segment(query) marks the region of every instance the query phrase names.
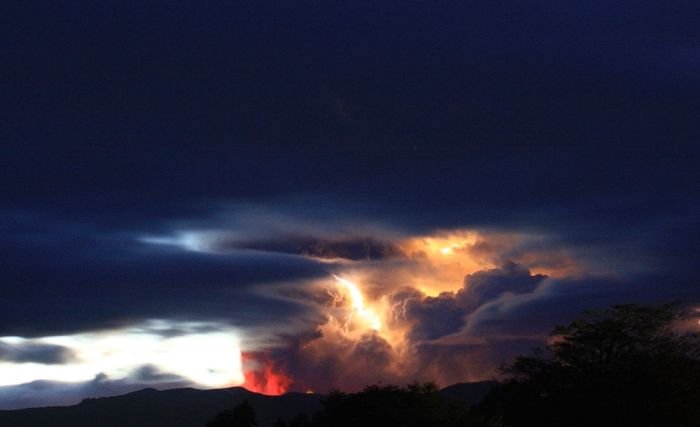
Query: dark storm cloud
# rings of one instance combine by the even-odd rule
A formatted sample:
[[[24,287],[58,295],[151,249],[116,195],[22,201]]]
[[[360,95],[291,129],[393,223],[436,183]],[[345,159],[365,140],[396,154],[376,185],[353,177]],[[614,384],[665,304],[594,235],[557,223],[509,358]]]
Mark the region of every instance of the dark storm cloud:
[[[273,254],[251,254],[221,255],[191,252],[143,244],[136,237],[48,219],[13,230],[12,223],[5,221],[2,225],[11,231],[0,237],[0,245],[6,254],[3,259],[6,266],[0,274],[5,287],[1,299],[8,302],[0,314],[0,335],[38,336],[50,333],[67,333],[88,329],[117,327],[146,318],[226,319],[241,324],[256,324],[261,315],[260,307],[272,308],[280,319],[299,314],[301,309],[295,304],[278,300],[273,301],[250,292],[252,286],[263,283],[317,277],[327,274],[323,266],[305,259]]]
[[[328,238],[308,236],[290,236],[273,239],[253,241],[228,242],[219,240],[214,243],[213,249],[217,250],[233,248],[285,253],[307,256],[312,258],[331,259],[364,260],[373,260],[400,257],[404,256],[403,252],[392,242],[370,237],[332,237]]]
[[[464,287],[458,291],[455,297],[461,307],[466,311],[471,311],[489,301],[497,298],[505,294],[524,294],[531,293],[547,276],[540,274],[532,275],[529,270],[521,265],[512,262],[508,262],[500,268],[477,272],[466,276],[464,280]]]
[[[583,310],[604,308],[615,304],[630,303],[650,304],[677,301],[688,303],[697,302],[697,295],[684,277],[669,273],[665,275],[645,275],[621,279],[613,278],[549,279],[534,292],[520,295],[506,295],[499,299],[482,306],[468,318],[466,330],[475,336],[488,336],[492,334],[506,334],[521,335],[545,333],[552,329],[553,325],[566,323]]]
[[[369,368],[382,370],[388,368],[394,358],[391,353],[392,349],[390,344],[383,338],[375,334],[366,334],[355,344],[350,355],[350,361],[345,365],[358,365],[349,367],[351,372],[367,372]]]
[[[11,344],[4,341],[0,340],[0,361],[22,363],[57,364],[62,364],[70,362],[75,359],[75,355],[73,351],[67,347],[56,345],[31,343],[27,344]]]
[[[129,381],[139,384],[155,383],[159,384],[174,383],[188,383],[187,379],[174,374],[161,371],[158,367],[151,365],[144,365],[137,369],[128,377]]]
[[[222,331],[222,325],[210,324],[195,324],[183,326],[181,325],[175,326],[167,324],[161,325],[158,327],[151,324],[147,331],[151,334],[154,334],[164,338],[171,338],[189,335],[201,334],[205,334]]]
[[[335,212],[353,210],[360,216],[378,216],[414,231],[463,225],[560,228],[582,240],[600,236],[627,237],[637,232],[631,222],[672,217],[697,204],[686,194],[697,191],[697,127],[694,114],[699,87],[695,63],[685,53],[694,42],[689,8],[623,2],[602,8],[593,4],[568,5],[548,0],[534,5],[489,5],[471,2],[432,4],[411,3],[398,8],[363,3],[302,8],[269,4],[165,7],[12,7],[17,16],[8,27],[8,39],[13,47],[8,64],[3,153],[0,168],[4,205],[30,208],[112,228],[155,232],[174,217],[206,217],[212,200],[252,201],[301,194],[333,194],[336,200],[351,200]],[[638,201],[619,200],[634,195]]]
[[[566,323],[585,309],[594,309],[627,302],[650,304],[657,302],[682,301],[689,303],[696,301],[698,297],[683,275],[639,275],[625,278],[607,277],[592,277],[554,279],[538,274],[532,274],[526,267],[508,262],[501,268],[481,271],[465,276],[464,287],[456,292],[445,292],[436,297],[423,296],[419,291],[407,289],[394,293],[391,297],[395,312],[399,313],[399,321],[405,321],[410,325],[409,336],[415,342],[427,341],[436,345],[451,341],[439,339],[461,333],[469,344],[496,340],[531,339],[536,336],[544,337],[556,324]]]
[[[457,332],[465,326],[467,315],[493,301],[505,296],[531,294],[546,277],[539,274],[533,275],[527,268],[512,262],[508,262],[500,268],[480,271],[465,276],[463,287],[455,292],[444,292],[435,297],[427,296],[416,290],[409,288],[404,288],[392,293],[389,297],[395,316],[395,323],[407,322],[410,326],[408,336],[412,342],[430,341]]]
[[[292,390],[302,390],[309,389],[324,392],[342,388],[348,390],[361,388],[366,385],[379,382],[390,383],[403,382],[410,373],[397,370],[395,349],[383,338],[375,333],[364,334],[356,341],[341,337],[334,337],[330,340],[324,340],[323,336],[317,333],[307,333],[301,341],[293,340],[290,346],[274,350],[270,355],[292,379]]]
[[[483,208],[534,206],[580,197],[627,193],[633,186],[661,198],[660,190],[673,183],[688,188],[692,162],[686,155],[698,134],[693,112],[699,88],[692,56],[678,54],[694,44],[693,6],[676,7],[624,2],[606,7],[545,1],[532,5],[487,5],[480,2],[414,3],[398,8],[361,3],[293,7],[274,4],[162,7],[77,5],[70,7],[15,6],[7,39],[13,52],[7,65],[6,151],[2,171],[21,186],[6,187],[14,204],[36,204],[77,213],[86,208],[102,216],[132,217],[136,221],[172,212],[173,205],[192,197],[247,198],[305,192],[340,192],[390,200],[398,209],[408,211],[463,200],[483,200]],[[645,171],[662,169],[666,173],[650,177]],[[339,98],[344,114],[337,115]]]
[[[436,297],[425,297],[421,295],[405,300],[402,304],[402,318],[412,323],[412,326],[409,335],[412,341],[428,340],[440,337],[459,330],[463,326],[464,322],[465,310],[454,297],[453,293],[443,293]],[[394,296],[394,299],[401,298],[400,296]]]

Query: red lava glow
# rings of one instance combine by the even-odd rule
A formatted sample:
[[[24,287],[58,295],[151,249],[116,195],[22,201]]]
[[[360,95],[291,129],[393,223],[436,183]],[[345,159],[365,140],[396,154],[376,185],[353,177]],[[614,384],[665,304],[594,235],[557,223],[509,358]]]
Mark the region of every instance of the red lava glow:
[[[258,365],[245,369],[244,375],[245,381],[242,386],[250,391],[267,395],[282,395],[287,391],[292,381],[277,367],[273,363],[264,353],[258,353],[244,352],[241,357],[245,365]]]

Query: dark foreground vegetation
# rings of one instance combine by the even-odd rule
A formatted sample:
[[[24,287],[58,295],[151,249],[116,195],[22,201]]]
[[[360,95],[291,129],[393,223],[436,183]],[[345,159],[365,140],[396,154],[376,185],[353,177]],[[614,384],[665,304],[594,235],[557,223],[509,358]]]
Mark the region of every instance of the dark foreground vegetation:
[[[700,426],[700,338],[697,321],[687,322],[697,332],[678,332],[679,327],[687,317],[684,312],[671,305],[653,307],[622,305],[598,312],[587,312],[580,318],[567,326],[557,327],[553,332],[554,343],[530,356],[522,356],[504,370],[511,378],[505,384],[492,392],[473,410],[491,425],[504,426],[656,426],[662,427],[687,426]]]
[[[675,331],[685,314],[671,305],[652,307],[632,305],[620,305],[604,311],[583,313],[582,317],[568,325],[555,328],[552,334],[553,343],[529,356],[521,356],[503,369],[508,378],[503,385],[494,388],[479,404],[472,406],[439,390],[433,383],[415,384],[404,387],[389,385],[372,385],[357,393],[334,392],[321,400],[321,409],[311,416],[304,412],[289,420],[278,418],[275,427],[425,426],[526,427],[545,426],[558,427],[599,426],[700,427],[700,341],[697,333],[684,333]],[[220,414],[206,427],[250,427],[258,425],[254,407],[245,401],[233,409]]]
[[[311,417],[305,413],[301,413],[287,422],[281,418],[273,425],[276,427],[345,427],[404,426],[408,427],[431,426],[455,426],[472,425],[468,406],[461,401],[443,396],[435,384],[430,383],[420,384],[416,383],[405,387],[390,385],[372,385],[357,393],[333,392],[322,400],[322,408]],[[231,410],[220,414],[206,427],[249,427],[258,426],[254,408],[246,401]]]
[[[247,399],[255,409],[260,427],[272,426],[277,418],[291,419],[301,412],[313,414],[320,408],[320,395],[289,393],[282,396],[267,396],[251,392],[241,387],[223,389],[201,390],[188,388],[164,390],[146,389],[118,396],[86,399],[77,405],[58,407],[35,408],[18,410],[0,411],[0,427],[202,427],[218,413],[235,406]]]

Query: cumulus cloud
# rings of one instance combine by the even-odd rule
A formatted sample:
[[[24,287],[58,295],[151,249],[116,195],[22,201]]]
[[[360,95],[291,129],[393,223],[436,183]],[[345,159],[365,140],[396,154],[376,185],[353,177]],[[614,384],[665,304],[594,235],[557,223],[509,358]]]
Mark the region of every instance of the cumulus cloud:
[[[474,314],[497,301],[518,296],[534,295],[547,279],[545,275],[532,273],[527,267],[513,262],[508,262],[498,267],[474,272],[465,276],[457,289],[432,296],[410,285],[401,286],[393,280],[372,285],[360,280],[361,286],[343,279],[334,285],[334,278],[305,289],[306,293],[288,293],[289,298],[304,297],[310,309],[320,314],[317,324],[301,334],[280,337],[276,348],[253,357],[260,366],[256,371],[288,376],[290,389],[326,391],[335,388],[356,389],[378,381],[400,383],[418,379],[439,381],[444,384],[460,381],[489,378],[495,375],[493,362],[518,351],[529,348],[542,340],[516,333],[508,338],[464,334]],[[361,276],[361,264],[355,264],[355,276],[376,279],[374,274]],[[428,262],[428,256],[414,258],[414,262]],[[315,292],[326,297],[314,299],[308,297]],[[360,300],[351,289],[362,293]]]
[[[401,302],[401,318],[410,324],[408,335],[411,341],[431,340],[454,332],[460,329],[464,323],[465,310],[452,293],[445,292],[435,297],[425,296],[419,293]],[[400,294],[394,295],[394,299],[401,298]]]
[[[464,280],[464,287],[457,292],[456,297],[461,307],[468,311],[471,311],[487,302],[508,294],[514,295],[531,293],[547,276],[540,274],[531,275],[530,270],[521,265],[511,262],[507,262],[500,268],[481,271],[467,275]]]
[[[513,262],[508,262],[499,268],[479,271],[465,276],[462,287],[454,292],[443,292],[436,296],[428,296],[415,289],[407,287],[392,293],[388,297],[395,312],[395,327],[408,326],[407,337],[414,342],[436,339],[460,331],[466,324],[468,315],[492,301],[509,296],[531,294],[547,277],[541,274],[532,274],[529,269]]]

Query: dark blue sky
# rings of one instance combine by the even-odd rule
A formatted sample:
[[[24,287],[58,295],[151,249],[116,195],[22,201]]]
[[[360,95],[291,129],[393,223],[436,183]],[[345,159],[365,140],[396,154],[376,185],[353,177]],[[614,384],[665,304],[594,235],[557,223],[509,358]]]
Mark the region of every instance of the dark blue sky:
[[[0,336],[40,337],[123,327],[150,319],[191,319],[257,330],[269,328],[277,344],[268,356],[300,386],[344,386],[313,377],[318,363],[341,372],[360,372],[363,366],[341,369],[344,361],[304,355],[299,349],[329,317],[298,300],[300,294],[313,301],[308,285],[347,265],[319,259],[329,254],[359,263],[355,270],[386,271],[386,287],[374,276],[375,297],[394,298],[398,280],[390,277],[406,239],[472,229],[481,233],[491,261],[480,271],[466,271],[443,300],[414,294],[410,336],[421,364],[446,366],[476,354],[470,375],[431,369],[436,378],[480,378],[473,370],[532,346],[533,339],[585,308],[623,302],[681,302],[694,307],[700,303],[697,273],[700,232],[700,124],[700,32],[696,21],[700,7],[692,1],[623,1],[610,3],[545,1],[267,2],[9,2],[0,5],[0,143]],[[480,328],[512,339],[475,344],[468,340],[423,343],[459,331],[462,337]],[[540,281],[538,274],[564,258],[578,268]],[[378,260],[351,255],[367,246],[377,247]],[[498,247],[496,234],[528,236]],[[282,332],[271,326],[295,320],[296,330]],[[367,337],[352,349],[380,349]],[[367,362],[383,359],[370,351]],[[434,312],[453,313],[435,320]]]

